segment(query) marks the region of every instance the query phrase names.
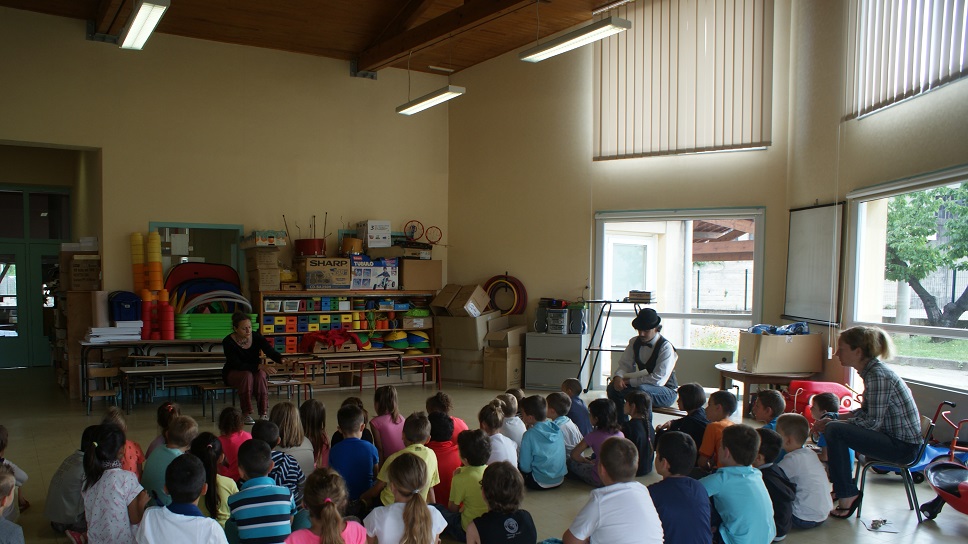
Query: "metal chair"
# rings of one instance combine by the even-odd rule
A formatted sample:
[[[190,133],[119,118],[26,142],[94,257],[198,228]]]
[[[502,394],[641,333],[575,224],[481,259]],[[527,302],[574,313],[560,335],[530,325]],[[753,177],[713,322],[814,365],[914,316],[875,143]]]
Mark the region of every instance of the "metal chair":
[[[919,463],[932,436],[935,424],[930,418],[921,415],[921,428],[922,442],[914,458],[908,463],[896,463],[874,459],[869,457],[862,463],[858,462],[855,477],[855,482],[859,473],[859,492],[863,493],[866,481],[867,470],[875,466],[881,467],[885,466],[896,468],[902,477],[910,509],[915,510],[919,523],[923,521],[922,515],[920,511],[914,483],[910,469]],[[857,508],[856,517],[860,518],[863,502]]]

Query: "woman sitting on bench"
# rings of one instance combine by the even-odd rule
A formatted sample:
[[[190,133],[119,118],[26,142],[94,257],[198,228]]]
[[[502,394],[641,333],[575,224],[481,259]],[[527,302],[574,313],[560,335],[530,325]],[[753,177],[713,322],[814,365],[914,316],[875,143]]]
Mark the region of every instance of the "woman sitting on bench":
[[[224,338],[222,344],[226,362],[222,372],[224,383],[236,389],[239,395],[245,424],[253,424],[251,396],[254,391],[258,406],[260,419],[268,419],[268,375],[277,373],[275,367],[269,363],[263,363],[259,356],[264,353],[268,358],[277,363],[283,363],[283,358],[260,333],[252,330],[251,317],[237,310],[232,316],[233,332]]]

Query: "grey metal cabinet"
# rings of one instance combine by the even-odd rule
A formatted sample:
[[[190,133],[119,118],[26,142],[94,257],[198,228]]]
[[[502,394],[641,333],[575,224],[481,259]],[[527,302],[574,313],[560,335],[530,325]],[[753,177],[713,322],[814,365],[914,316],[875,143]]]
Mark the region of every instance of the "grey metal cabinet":
[[[559,390],[562,382],[568,378],[578,378],[583,385],[587,383],[589,368],[582,369],[582,376],[578,375],[589,339],[588,334],[553,334],[532,332],[527,334],[525,350],[525,389],[534,389]]]

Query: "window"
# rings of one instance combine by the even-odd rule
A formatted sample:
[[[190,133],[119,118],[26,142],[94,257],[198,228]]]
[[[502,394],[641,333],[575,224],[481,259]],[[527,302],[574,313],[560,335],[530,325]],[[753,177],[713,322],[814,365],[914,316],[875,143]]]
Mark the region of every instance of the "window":
[[[703,0],[654,0],[628,3],[602,16],[615,15],[629,20],[634,24],[630,30],[602,40],[596,44],[595,74],[596,86],[595,159],[600,160],[708,151],[759,148],[770,145],[772,116],[773,0],[748,0],[737,2],[723,2]]]
[[[899,353],[890,363],[902,378],[924,382],[964,387],[968,373],[964,360],[968,359],[968,221],[968,167],[850,194],[851,230],[855,245],[849,269],[848,324],[876,325],[891,333]]]
[[[926,92],[966,75],[966,56],[968,52],[968,17],[965,0],[850,0],[848,28],[848,86],[846,110],[850,117],[862,116],[897,102]]]
[[[622,300],[633,290],[651,290],[657,302],[653,306],[662,316],[663,334],[679,348],[738,349],[738,330],[759,322],[762,281],[759,271],[762,264],[762,237],[763,211],[759,209],[731,210],[684,210],[672,212],[601,212],[596,215],[597,278],[596,291],[603,300]],[[633,334],[631,327],[634,311],[633,305],[615,305],[601,347],[624,348]],[[600,369],[606,377],[611,369],[606,361]]]

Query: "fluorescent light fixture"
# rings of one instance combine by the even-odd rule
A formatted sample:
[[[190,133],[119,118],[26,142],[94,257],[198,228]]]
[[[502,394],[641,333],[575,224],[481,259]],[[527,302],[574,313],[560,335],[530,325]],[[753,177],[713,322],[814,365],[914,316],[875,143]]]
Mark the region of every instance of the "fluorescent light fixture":
[[[135,5],[134,15],[119,37],[120,48],[129,49],[141,50],[163,15],[170,6],[170,0],[139,0]]]
[[[467,89],[459,86],[449,85],[420,97],[396,108],[396,112],[405,115],[411,115],[452,99],[465,93]]]
[[[630,21],[612,16],[602,19],[592,24],[568,33],[545,43],[520,53],[520,59],[529,62],[539,62],[546,59],[629,29],[633,26]]]

